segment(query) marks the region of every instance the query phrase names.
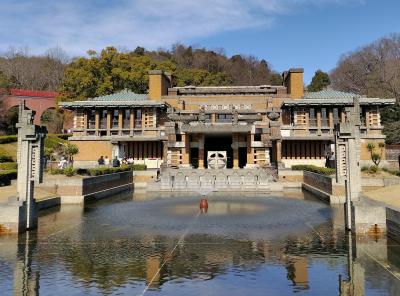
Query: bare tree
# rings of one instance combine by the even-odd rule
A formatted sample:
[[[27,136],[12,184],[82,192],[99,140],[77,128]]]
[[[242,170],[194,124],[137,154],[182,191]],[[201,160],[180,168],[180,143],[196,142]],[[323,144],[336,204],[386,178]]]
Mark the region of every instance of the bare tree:
[[[382,38],[369,45],[343,56],[339,61],[335,69],[331,72],[332,86],[339,90],[348,91],[356,93],[379,97],[392,97],[400,100],[400,34],[394,34],[387,37]]]
[[[11,87],[18,88],[41,90],[49,90],[53,91],[58,88],[63,78],[63,74],[69,59],[65,52],[60,48],[58,47],[50,49],[43,55],[31,55],[28,48],[11,48],[7,52],[0,57],[0,70],[8,77]]]

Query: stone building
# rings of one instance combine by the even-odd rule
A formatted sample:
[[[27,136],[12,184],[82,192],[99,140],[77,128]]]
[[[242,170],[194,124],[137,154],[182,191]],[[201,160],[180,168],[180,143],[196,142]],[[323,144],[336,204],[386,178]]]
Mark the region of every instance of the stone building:
[[[133,158],[135,163],[145,163],[150,167],[158,167],[162,164],[169,167],[220,168],[241,168],[262,167],[274,165],[289,167],[294,164],[308,164],[325,165],[325,155],[334,149],[334,125],[346,119],[345,106],[352,106],[355,94],[328,90],[312,93],[304,93],[303,69],[291,69],[283,73],[283,85],[204,87],[187,86],[183,87],[172,87],[170,74],[156,70],[149,72],[149,91],[147,95],[133,93],[126,91],[81,101],[59,103],[62,108],[73,110],[75,114],[73,134],[70,140],[79,147],[79,153],[75,159],[76,166],[87,166],[94,165],[100,156]],[[390,99],[360,97],[360,118],[362,126],[361,143],[361,161],[368,162],[370,158],[366,145],[371,142],[378,143],[385,140],[380,119],[380,108],[395,102]]]

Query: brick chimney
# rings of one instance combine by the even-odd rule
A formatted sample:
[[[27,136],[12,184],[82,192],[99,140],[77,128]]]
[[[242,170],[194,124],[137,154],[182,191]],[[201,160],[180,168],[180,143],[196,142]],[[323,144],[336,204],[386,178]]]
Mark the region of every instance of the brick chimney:
[[[283,77],[284,85],[287,89],[287,93],[291,95],[289,96],[294,99],[298,99],[303,97],[304,95],[304,89],[303,72],[304,72],[303,68],[292,68],[288,70],[290,71],[285,71],[282,75]]]
[[[149,72],[149,93],[148,93],[150,100],[154,100],[157,101],[161,100],[161,97],[167,95],[168,93],[168,88],[171,87],[171,74],[167,72],[161,71],[163,70],[152,70],[150,71]]]

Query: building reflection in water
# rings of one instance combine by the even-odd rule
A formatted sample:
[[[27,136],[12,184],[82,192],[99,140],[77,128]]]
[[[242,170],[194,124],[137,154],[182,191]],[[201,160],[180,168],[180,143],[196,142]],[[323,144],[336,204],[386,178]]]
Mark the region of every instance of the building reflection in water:
[[[27,231],[27,232],[18,236],[18,244],[17,253],[13,277],[13,295],[30,296],[39,295],[39,271],[32,268],[32,260],[36,247],[36,231]]]
[[[308,231],[289,236],[279,241],[273,241],[260,239],[242,239],[206,234],[189,234],[177,245],[180,237],[151,233],[124,237],[122,232],[99,236],[99,227],[104,232],[108,229],[106,224],[94,223],[95,228],[84,223],[84,214],[70,207],[65,208],[41,218],[39,232],[29,232],[19,236],[17,252],[9,250],[8,258],[14,257],[15,262],[13,286],[14,295],[39,295],[39,265],[43,273],[42,278],[44,287],[50,278],[49,274],[55,265],[73,276],[67,280],[87,289],[95,288],[104,293],[111,293],[120,287],[128,285],[133,281],[135,286],[147,285],[151,289],[161,289],[164,283],[175,280],[189,279],[208,280],[231,272],[238,269],[242,272],[253,271],[273,265],[283,267],[279,271],[282,284],[292,287],[293,293],[305,291],[313,293],[313,284],[312,269],[316,261],[322,262],[324,267],[335,266],[344,267],[347,256],[347,271],[340,282],[340,295],[365,295],[365,283],[380,288],[389,285],[393,286],[394,295],[400,295],[395,277],[387,279],[387,274],[376,274],[380,267],[376,264],[389,265],[393,271],[400,258],[398,244],[394,247],[381,237],[353,237],[342,232],[341,219],[334,216],[329,222],[316,226]],[[221,204],[214,212],[236,212],[235,204],[228,208]],[[87,209],[85,213],[96,211],[96,209]],[[121,232],[132,226],[122,227]],[[325,282],[334,280],[326,277]],[[246,212],[253,208],[244,208]],[[65,228],[66,232],[58,231]],[[336,212],[341,215],[340,209]]]

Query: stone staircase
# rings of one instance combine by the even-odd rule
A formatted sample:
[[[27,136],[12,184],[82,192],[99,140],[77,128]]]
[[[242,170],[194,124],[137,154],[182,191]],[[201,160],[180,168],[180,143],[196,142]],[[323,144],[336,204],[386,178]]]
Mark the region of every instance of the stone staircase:
[[[148,185],[147,191],[185,191],[187,192],[218,191],[283,191],[283,186],[277,181],[276,172],[273,168],[261,169],[257,169],[253,168],[249,169],[195,169],[185,168],[173,169],[169,168],[162,171],[158,181]]]

